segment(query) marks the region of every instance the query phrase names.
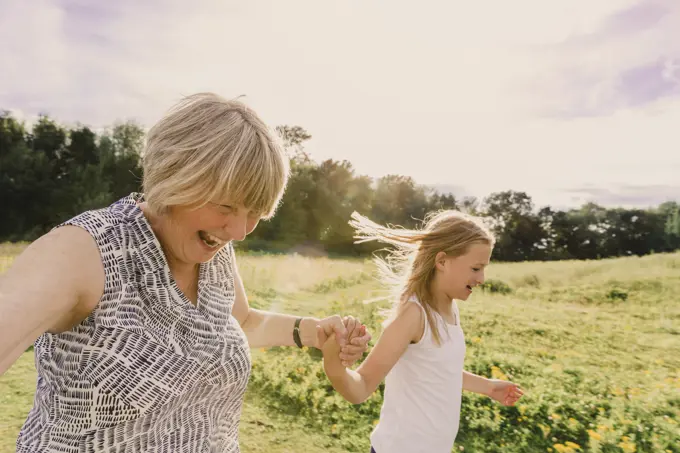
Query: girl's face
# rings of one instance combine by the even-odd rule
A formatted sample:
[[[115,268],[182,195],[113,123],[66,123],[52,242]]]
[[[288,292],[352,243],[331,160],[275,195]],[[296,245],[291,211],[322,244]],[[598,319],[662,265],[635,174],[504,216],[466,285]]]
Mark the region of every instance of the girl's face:
[[[467,300],[475,287],[485,282],[485,269],[489,264],[492,252],[492,246],[482,243],[477,243],[470,246],[465,254],[457,257],[448,257],[445,253],[441,252],[437,255],[435,281],[439,291],[443,293],[448,300]]]

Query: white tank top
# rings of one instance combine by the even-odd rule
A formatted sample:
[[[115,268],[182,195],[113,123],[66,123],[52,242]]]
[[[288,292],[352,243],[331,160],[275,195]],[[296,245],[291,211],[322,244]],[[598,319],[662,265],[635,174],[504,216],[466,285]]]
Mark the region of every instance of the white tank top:
[[[377,453],[451,453],[459,426],[462,392],[463,366],[466,348],[457,305],[453,302],[456,325],[447,324],[440,315],[434,312],[435,318],[440,325],[441,347],[435,343],[423,308],[417,300],[411,298],[408,303],[415,303],[422,309],[425,322],[425,329],[420,342],[410,345],[386,377],[384,399],[379,422],[371,435],[371,443]]]

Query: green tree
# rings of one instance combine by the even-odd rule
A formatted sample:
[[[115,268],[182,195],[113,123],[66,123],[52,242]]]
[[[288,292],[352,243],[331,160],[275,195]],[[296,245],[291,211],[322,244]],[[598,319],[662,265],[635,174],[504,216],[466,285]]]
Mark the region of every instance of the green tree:
[[[104,133],[100,139],[99,146],[103,176],[109,181],[109,189],[111,200],[117,200],[133,192],[142,192],[142,176],[141,159],[144,143],[145,131],[141,126],[133,122],[116,123],[111,130]]]
[[[530,196],[523,192],[506,191],[491,194],[484,200],[482,214],[490,219],[492,227],[496,237],[496,245],[494,249],[494,257],[499,260],[506,261],[519,261],[545,258],[549,235],[544,226],[542,219],[533,213],[533,203]]]
[[[377,222],[384,224],[391,224],[413,229],[422,221],[427,213],[428,204],[427,193],[424,186],[417,185],[411,177],[399,175],[387,175],[377,180],[371,214],[371,218]]]

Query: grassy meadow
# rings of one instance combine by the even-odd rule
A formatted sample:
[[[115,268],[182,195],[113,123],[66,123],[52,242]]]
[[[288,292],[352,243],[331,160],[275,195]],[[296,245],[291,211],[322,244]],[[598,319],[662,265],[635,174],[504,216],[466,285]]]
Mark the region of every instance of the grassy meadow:
[[[492,264],[487,273],[488,284],[460,306],[467,345],[466,369],[479,374],[514,381],[524,386],[525,396],[516,407],[505,408],[480,395],[464,394],[460,430],[454,451],[477,452],[596,452],[601,453],[680,452],[680,253],[584,262]],[[334,393],[323,373],[317,350],[278,348],[253,351],[253,371],[242,418],[241,438],[242,452],[368,452],[368,436],[379,415],[382,388],[363,404],[353,406]],[[241,255],[238,263],[252,306],[305,315],[353,314],[369,325],[376,339],[379,334],[383,302],[370,302],[384,294],[374,280],[371,261],[277,256]],[[0,380],[0,453],[14,452],[14,441],[31,405],[36,380],[32,352],[27,352]],[[0,245],[0,274],[8,267],[23,245]]]

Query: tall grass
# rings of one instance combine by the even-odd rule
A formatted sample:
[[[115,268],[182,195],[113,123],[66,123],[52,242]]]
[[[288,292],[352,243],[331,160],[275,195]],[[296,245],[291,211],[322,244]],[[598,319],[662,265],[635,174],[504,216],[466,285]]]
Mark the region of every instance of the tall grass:
[[[466,364],[468,370],[485,376],[516,381],[524,387],[526,395],[517,407],[504,408],[484,397],[465,393],[460,433],[456,445],[456,450],[485,452],[679,452],[680,390],[680,274],[677,270],[680,253],[635,258],[625,258],[588,262],[521,263],[491,265],[488,276],[510,288],[510,292],[480,291],[460,305],[468,349]],[[334,393],[323,374],[316,352],[272,351],[257,360],[251,386],[269,396],[271,407],[296,413],[308,421],[310,425],[335,437],[351,452],[368,448],[367,438],[373,425],[378,421],[382,388],[362,405],[352,406]],[[329,297],[336,304],[328,310],[354,313],[370,324],[377,337],[381,328],[377,305],[364,305],[360,300],[343,297],[343,289]]]
[[[603,453],[658,452],[680,453],[680,278],[680,253],[579,262],[571,261],[540,263],[491,264],[486,276],[494,282],[459,304],[467,343],[466,368],[481,375],[519,382],[527,393],[518,406],[507,409],[479,395],[464,394],[461,426],[455,450],[478,453],[583,452]],[[368,436],[379,416],[382,387],[366,403],[353,407],[334,392],[323,374],[318,351],[274,348],[268,351],[254,351],[254,367],[248,393],[258,406],[246,405],[244,417],[248,421],[261,414],[280,414],[270,432],[296,432],[304,444],[307,434],[298,430],[302,424],[316,440],[326,439],[329,451],[368,451]],[[373,266],[368,261],[239,254],[238,263],[252,305],[282,311],[321,315],[334,313],[358,315],[378,338],[382,319],[379,311],[387,302],[363,303],[382,293],[373,277]],[[0,453],[8,452],[31,403],[36,382],[29,352],[8,374],[0,378]],[[261,437],[248,427],[243,429],[244,445],[257,445],[265,451],[287,451],[272,437]],[[7,256],[17,249],[0,248]],[[262,445],[262,439],[271,439],[271,444]]]

